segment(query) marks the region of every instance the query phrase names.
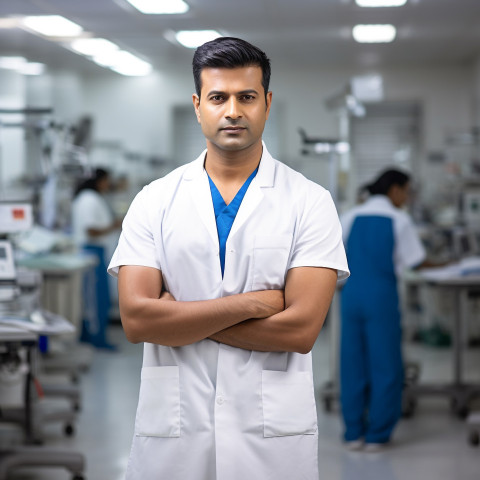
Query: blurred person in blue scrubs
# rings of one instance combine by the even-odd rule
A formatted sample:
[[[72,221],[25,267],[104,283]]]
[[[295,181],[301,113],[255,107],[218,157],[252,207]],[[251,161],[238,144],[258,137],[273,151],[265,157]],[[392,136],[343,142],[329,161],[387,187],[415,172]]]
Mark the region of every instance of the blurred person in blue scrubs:
[[[94,319],[90,318],[85,319],[83,325],[81,339],[99,348],[112,349],[116,348],[107,341],[106,334],[111,304],[111,297],[106,267],[112,255],[119,236],[122,220],[116,217],[105,196],[110,191],[111,183],[110,173],[105,169],[97,168],[92,176],[82,181],[76,191],[72,206],[72,228],[75,241],[83,251],[95,257],[97,261],[94,278],[93,301]],[[85,292],[91,291],[88,274],[85,283]]]
[[[408,200],[410,178],[408,174],[394,169],[385,170],[371,185],[366,186],[370,197],[342,216],[343,237],[351,274],[341,293],[341,345],[340,364],[341,408],[345,427],[344,439],[348,448],[375,451],[381,450],[390,440],[394,428],[401,415],[401,408],[403,381],[403,367],[401,351],[401,318],[397,282],[397,278],[403,269],[417,267],[425,261],[425,251],[410,217],[402,208]]]

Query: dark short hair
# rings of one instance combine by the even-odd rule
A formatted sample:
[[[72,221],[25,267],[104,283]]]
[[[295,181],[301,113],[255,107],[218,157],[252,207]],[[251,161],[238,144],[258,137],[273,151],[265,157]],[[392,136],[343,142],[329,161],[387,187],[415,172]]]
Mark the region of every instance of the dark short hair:
[[[383,195],[387,195],[389,190],[393,185],[397,185],[402,187],[410,181],[410,176],[405,172],[399,170],[393,169],[389,169],[380,174],[379,176],[373,183],[366,186],[366,187],[370,194],[374,195],[379,194]]]
[[[262,70],[262,84],[266,97],[269,87],[271,72],[270,61],[264,52],[257,47],[242,39],[231,37],[221,37],[214,40],[207,42],[196,49],[193,58],[193,73],[196,92],[200,99],[201,87],[201,73],[204,68],[232,68],[252,66],[259,66]]]

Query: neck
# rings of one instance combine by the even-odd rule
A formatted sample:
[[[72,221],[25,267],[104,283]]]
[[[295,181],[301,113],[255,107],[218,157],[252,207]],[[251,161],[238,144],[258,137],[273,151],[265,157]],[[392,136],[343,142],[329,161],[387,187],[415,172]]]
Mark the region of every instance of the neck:
[[[245,181],[258,165],[262,155],[263,147],[261,141],[245,149],[238,151],[228,151],[217,149],[219,148],[207,141],[207,153],[205,163],[205,169],[214,182],[229,183],[235,183]]]

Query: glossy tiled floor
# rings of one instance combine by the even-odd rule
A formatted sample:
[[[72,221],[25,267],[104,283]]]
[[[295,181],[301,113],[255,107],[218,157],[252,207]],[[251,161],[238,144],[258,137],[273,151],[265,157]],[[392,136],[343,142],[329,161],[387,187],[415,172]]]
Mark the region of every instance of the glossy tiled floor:
[[[341,444],[341,422],[335,407],[331,413],[324,412],[321,400],[318,407],[319,433],[319,454],[321,478],[330,480],[480,480],[480,448],[471,447],[467,441],[467,428],[465,423],[450,412],[448,399],[442,398],[425,398],[420,400],[414,417],[408,420],[402,420],[397,428],[392,446],[385,452],[373,454],[347,451]],[[48,445],[60,445],[82,451],[87,459],[86,480],[119,480],[123,478],[130,446],[138,389],[142,346],[127,344],[119,326],[113,326],[110,335],[120,347],[117,353],[100,351],[95,352],[92,369],[82,377],[83,408],[79,416],[76,434],[73,438],[63,438],[61,425],[50,425],[45,432]],[[438,381],[451,379],[451,353],[449,349],[439,349],[406,344],[405,351],[408,358],[420,361],[422,369],[422,379]],[[324,329],[314,349],[315,380],[318,392],[331,375],[329,360],[329,331]],[[12,480],[68,480],[71,475],[60,469],[37,469],[18,470],[11,476]],[[469,351],[466,357],[466,377],[470,380],[480,380],[480,348]]]

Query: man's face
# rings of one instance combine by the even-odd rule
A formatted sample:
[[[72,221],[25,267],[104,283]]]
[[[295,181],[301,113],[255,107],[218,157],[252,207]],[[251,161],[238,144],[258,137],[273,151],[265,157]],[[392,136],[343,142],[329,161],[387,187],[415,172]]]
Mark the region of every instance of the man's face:
[[[266,99],[262,82],[262,69],[257,66],[251,66],[231,69],[221,68],[208,68],[201,71],[201,98],[194,94],[193,101],[198,121],[207,140],[208,147],[212,145],[222,150],[231,151],[237,151],[245,149],[261,141],[265,123],[269,115],[272,93],[268,92]]]

